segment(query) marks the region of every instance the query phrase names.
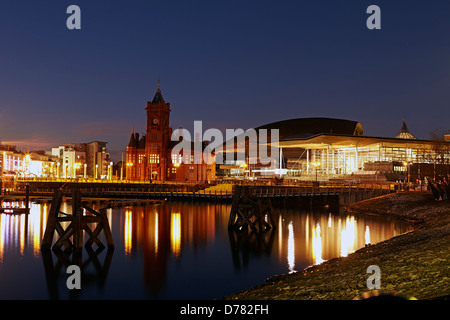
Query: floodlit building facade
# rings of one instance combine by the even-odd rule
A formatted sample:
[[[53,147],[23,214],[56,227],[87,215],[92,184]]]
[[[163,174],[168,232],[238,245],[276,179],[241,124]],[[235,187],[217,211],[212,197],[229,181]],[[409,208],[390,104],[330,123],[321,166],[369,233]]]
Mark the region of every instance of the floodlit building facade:
[[[47,154],[43,151],[34,151],[28,153],[17,151],[15,146],[0,145],[0,176],[4,179],[27,178],[49,178],[54,175],[56,167],[56,163],[52,161],[52,157]]]
[[[256,128],[279,129],[278,156],[278,162],[275,169],[268,169],[258,165],[231,163],[221,166],[218,171],[223,177],[233,177],[233,170],[242,176],[250,178],[277,177],[303,178],[311,180],[317,176],[321,179],[355,178],[399,180],[416,179],[422,180],[426,176],[434,179],[437,175],[450,173],[450,136],[446,135],[440,140],[426,140],[418,139],[410,133],[404,120],[399,133],[395,138],[364,136],[362,126],[359,122],[339,119],[319,118],[302,118],[276,122]]]
[[[106,149],[106,142],[94,141],[95,142],[86,143],[66,144],[52,149],[52,154],[55,158],[57,168],[56,171],[56,178],[82,178],[105,179],[112,179],[112,163],[110,159],[110,155]]]
[[[126,176],[127,180],[140,181],[156,181],[205,182],[215,180],[215,161],[213,158],[206,161],[190,161],[197,157],[202,157],[202,154],[198,155],[192,148],[191,154],[185,154],[183,150],[175,154],[171,154],[178,142],[171,141],[172,129],[169,124],[171,108],[170,110],[170,103],[166,103],[162,95],[159,85],[152,101],[148,101],[146,109],[147,115],[147,126],[146,133],[140,136],[139,134],[132,131],[126,151]]]

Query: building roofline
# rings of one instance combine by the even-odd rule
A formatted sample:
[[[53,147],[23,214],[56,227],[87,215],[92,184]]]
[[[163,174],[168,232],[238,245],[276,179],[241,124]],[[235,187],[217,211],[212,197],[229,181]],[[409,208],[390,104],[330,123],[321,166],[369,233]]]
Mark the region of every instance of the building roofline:
[[[284,148],[302,148],[308,144],[314,145],[323,144],[323,149],[328,145],[336,144],[352,146],[359,146],[375,144],[381,142],[403,144],[416,144],[420,145],[425,144],[440,144],[450,146],[450,141],[440,140],[409,139],[386,137],[367,136],[363,136],[340,134],[336,134],[322,133],[305,138],[285,139],[280,140],[280,146]]]

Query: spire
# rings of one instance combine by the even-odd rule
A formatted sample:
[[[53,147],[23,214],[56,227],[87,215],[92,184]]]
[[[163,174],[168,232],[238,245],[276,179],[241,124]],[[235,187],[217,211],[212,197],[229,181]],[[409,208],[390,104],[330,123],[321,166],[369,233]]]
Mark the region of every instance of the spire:
[[[152,101],[152,104],[163,103],[165,103],[164,98],[163,100],[162,94],[160,88],[160,78],[158,75],[158,87],[154,97]]]
[[[409,130],[406,124],[405,119],[402,119],[403,123],[401,129],[400,128],[400,132],[396,137],[396,138],[407,139],[416,139],[409,131]]]
[[[402,127],[400,131],[401,133],[404,132],[404,133],[409,132],[409,131],[406,124],[405,119],[402,119],[403,123]]]
[[[132,131],[128,145],[128,147],[137,147],[138,141],[136,141],[136,137],[134,131],[134,125]]]

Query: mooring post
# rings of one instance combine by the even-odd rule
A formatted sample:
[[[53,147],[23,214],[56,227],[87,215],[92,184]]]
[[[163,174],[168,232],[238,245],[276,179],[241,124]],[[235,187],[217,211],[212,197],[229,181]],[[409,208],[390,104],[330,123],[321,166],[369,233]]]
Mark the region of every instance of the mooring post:
[[[56,189],[54,193],[49,212],[47,220],[47,225],[45,229],[43,238],[41,248],[45,250],[51,248],[54,232],[56,229],[57,219],[60,209],[62,202],[63,193],[61,189]]]
[[[73,240],[74,244],[75,250],[80,251],[82,250],[83,238],[83,229],[82,220],[83,212],[81,206],[81,202],[80,191],[76,189],[72,191],[72,212],[74,228]]]
[[[28,182],[26,185],[26,192],[25,201],[26,211],[28,214],[29,210],[29,201],[30,187]]]

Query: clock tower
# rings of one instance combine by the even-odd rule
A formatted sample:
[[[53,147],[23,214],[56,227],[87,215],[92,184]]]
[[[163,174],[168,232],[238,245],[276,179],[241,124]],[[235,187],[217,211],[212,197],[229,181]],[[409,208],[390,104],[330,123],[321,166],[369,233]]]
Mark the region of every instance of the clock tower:
[[[164,100],[158,82],[158,88],[152,101],[148,101],[146,109],[147,113],[147,127],[145,149],[145,162],[147,167],[145,171],[145,179],[161,181],[166,181],[168,173],[168,159],[170,159],[170,154],[169,145],[172,132],[171,128],[169,127],[170,109],[170,103],[166,103]]]

